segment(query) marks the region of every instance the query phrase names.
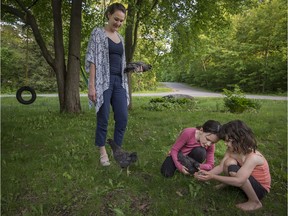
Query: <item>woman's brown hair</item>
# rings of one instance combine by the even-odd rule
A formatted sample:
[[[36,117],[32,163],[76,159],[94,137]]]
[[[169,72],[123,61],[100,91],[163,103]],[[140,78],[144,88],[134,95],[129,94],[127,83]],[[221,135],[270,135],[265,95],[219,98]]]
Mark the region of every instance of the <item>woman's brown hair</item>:
[[[120,3],[114,3],[110,5],[109,5],[106,10],[104,15],[105,15],[106,18],[109,19],[108,16],[108,14],[112,14],[116,11],[118,10],[122,11],[126,16],[126,8]]]

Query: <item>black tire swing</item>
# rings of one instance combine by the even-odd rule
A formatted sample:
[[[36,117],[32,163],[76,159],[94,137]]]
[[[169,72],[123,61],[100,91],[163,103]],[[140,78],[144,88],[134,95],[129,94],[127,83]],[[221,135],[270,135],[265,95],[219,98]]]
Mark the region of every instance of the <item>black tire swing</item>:
[[[27,84],[28,82],[28,29],[27,27],[26,38],[26,60],[25,77],[25,86],[19,88],[16,93],[16,97],[19,103],[26,105],[32,104],[36,99],[36,93],[34,89]],[[22,95],[23,92],[29,92],[31,96],[29,99],[24,98]]]
[[[24,86],[22,87],[17,90],[16,97],[19,103],[26,105],[32,104],[36,99],[36,94],[35,90],[31,87],[27,86]],[[27,100],[22,97],[22,93],[24,92],[29,92],[31,94],[31,98],[28,100]]]

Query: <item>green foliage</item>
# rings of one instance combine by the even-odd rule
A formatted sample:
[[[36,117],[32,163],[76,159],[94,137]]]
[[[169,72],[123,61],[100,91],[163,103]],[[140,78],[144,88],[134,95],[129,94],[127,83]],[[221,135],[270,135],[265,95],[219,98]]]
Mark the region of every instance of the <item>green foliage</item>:
[[[223,100],[224,100],[224,105],[230,112],[235,113],[241,113],[247,110],[251,111],[257,111],[259,110],[261,106],[259,102],[258,101],[246,98],[244,94],[238,85],[236,85],[235,84],[233,92],[227,89],[223,89],[223,93],[225,96]]]
[[[236,84],[240,86],[246,92],[287,92],[287,30],[287,6],[285,1],[281,0],[267,1],[255,2],[254,6],[244,7],[242,12],[231,14],[230,12],[223,17],[222,24],[217,18],[218,27],[212,25],[196,34],[195,29],[179,24],[173,33],[173,41],[171,52],[162,57],[163,70],[160,74],[162,79],[166,81],[179,81],[210,89],[216,91],[220,91],[224,88]]]
[[[197,98],[199,109],[192,112],[186,111],[161,112],[144,110],[140,108],[154,98],[144,97],[133,97],[134,107],[129,112],[129,119],[123,145],[125,150],[138,152],[139,161],[130,168],[131,173],[128,177],[126,172],[121,170],[111,156],[111,149],[107,145],[107,151],[112,164],[108,167],[102,167],[99,162],[99,153],[94,144],[95,128],[95,109],[88,110],[88,105],[83,107],[83,111],[80,115],[64,114],[59,114],[58,105],[58,98],[50,98],[38,97],[34,103],[28,106],[20,105],[15,98],[1,98],[1,215],[109,215],[123,214],[127,216],[153,215],[207,215],[220,216],[227,215],[242,216],[248,214],[238,209],[235,205],[247,201],[246,197],[238,190],[231,187],[227,187],[221,190],[215,190],[216,182],[203,183],[177,172],[172,178],[166,179],[160,173],[160,168],[168,152],[183,128],[192,127],[203,124],[207,119],[215,119],[223,123],[236,119],[240,119],[246,122],[253,130],[258,142],[258,150],[262,152],[267,159],[269,164],[272,180],[271,192],[262,200],[263,208],[253,212],[253,216],[274,215],[287,215],[287,192],[282,189],[287,187],[287,164],[285,160],[287,156],[287,101],[275,101],[261,100],[262,107],[260,111],[256,113],[245,112],[241,114],[225,113],[214,110],[220,98]],[[216,144],[215,163],[218,164],[227,149],[222,141]],[[112,137],[114,126],[113,115],[110,116],[108,131],[108,137]],[[82,97],[81,104],[88,104],[88,97]]]
[[[173,0],[157,1],[153,7],[154,1],[144,0],[138,3],[136,9],[139,13],[135,18],[135,22],[139,22],[136,48],[133,61],[141,60],[153,65],[153,70],[147,73],[132,75],[132,91],[149,90],[155,89],[157,81],[179,81],[210,89],[214,91],[219,91],[237,83],[246,92],[287,92],[287,30],[287,6],[285,0],[257,1],[253,0],[245,1],[220,0],[216,1],[177,1]],[[25,50],[23,38],[18,38],[19,30],[9,33],[3,24],[1,46],[2,59],[1,57],[2,71],[1,78],[2,92],[9,91],[17,89],[16,83],[22,85],[24,81]],[[29,77],[36,89],[42,91],[56,91],[56,78],[41,56],[39,48],[33,45],[29,52],[31,57],[29,61]],[[103,26],[103,12],[107,6],[105,1],[85,1],[83,4],[81,42],[81,62],[83,66],[88,41],[92,30],[96,26]],[[53,46],[52,37],[53,33],[52,10],[47,10],[52,3],[48,1],[39,1],[30,9],[36,17],[38,25],[48,49],[52,54]],[[66,54],[67,54],[70,17],[71,1],[64,1],[62,9],[63,17],[63,33]],[[9,14],[3,13],[3,21],[19,25],[16,19],[12,19]],[[3,4],[19,7],[16,2],[4,0]],[[134,1],[122,0],[125,6],[137,4]],[[81,81],[79,86],[82,90],[87,89],[85,83]],[[27,7],[31,5],[31,1],[21,1]],[[125,36],[125,26],[120,33]],[[35,43],[32,38],[30,43]]]
[[[14,92],[18,89],[24,85],[28,85],[34,88],[38,92],[57,92],[56,79],[54,73],[46,62],[42,56],[38,47],[35,41],[32,37],[28,37],[28,47],[27,42],[26,33],[27,29],[21,29],[21,26],[15,25],[14,26],[8,25],[2,25],[1,40],[1,92],[3,93],[7,92],[8,93]],[[32,30],[28,29],[29,35],[31,36],[31,31]]]
[[[174,98],[166,97],[162,97],[160,98],[154,98],[150,100],[148,104],[143,106],[143,108],[152,111],[168,111],[166,110],[173,111],[181,111],[179,110],[188,111],[192,111],[195,109],[196,105],[196,103],[194,99],[184,98]]]

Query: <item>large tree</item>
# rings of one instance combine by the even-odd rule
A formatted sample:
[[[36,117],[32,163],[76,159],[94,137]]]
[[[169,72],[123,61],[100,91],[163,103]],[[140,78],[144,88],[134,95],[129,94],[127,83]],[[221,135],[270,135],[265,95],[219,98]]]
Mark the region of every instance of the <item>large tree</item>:
[[[13,15],[15,19],[7,18],[11,23],[20,21],[31,27],[34,36],[42,52],[42,55],[55,72],[57,79],[58,91],[60,106],[60,112],[68,112],[77,113],[81,111],[79,88],[79,64],[81,37],[81,22],[82,0],[71,0],[71,10],[68,48],[67,65],[65,59],[65,50],[63,34],[63,27],[62,6],[63,2],[60,0],[52,0],[51,3],[53,16],[54,44],[54,53],[50,51],[44,38],[46,36],[40,31],[39,24],[33,12],[32,8],[36,5],[41,3],[45,8],[41,10],[45,15],[44,10],[47,10],[45,2],[36,0],[32,4],[26,3],[29,1],[19,0],[13,1],[2,1],[1,6],[2,17],[8,14]],[[50,18],[46,17],[48,24]]]
[[[63,33],[63,22],[66,23],[68,19],[62,14],[68,15],[67,8],[62,5],[68,2],[60,0],[51,0],[52,11],[53,29],[54,47],[53,51],[49,50],[45,37],[51,35],[49,25],[42,26],[45,20],[45,16],[43,14],[47,15],[47,9],[50,5],[45,2],[36,0],[32,3],[24,0],[15,0],[14,2],[8,1],[2,1],[1,6],[2,14],[6,20],[12,23],[20,20],[27,25],[31,27],[34,36],[40,48],[45,59],[55,72],[57,81],[60,106],[60,112],[80,112],[81,108],[79,96],[79,81],[81,38],[81,14],[83,7],[87,13],[83,15],[85,21],[91,19],[86,15],[91,13],[91,5],[96,6],[99,10],[94,11],[96,19],[90,23],[93,28],[93,24],[100,25],[104,23],[100,17],[103,12],[102,6],[107,6],[105,0],[101,3],[97,2],[88,2],[84,6],[81,0],[71,0],[70,24],[68,40],[68,50],[65,49],[65,33]],[[125,29],[125,45],[127,62],[131,62],[137,45],[138,31],[141,20],[149,15],[158,2],[158,0],[151,1],[139,0],[130,0],[126,3],[128,8],[127,19],[127,25]],[[4,16],[8,14],[13,15],[15,19],[9,19]],[[129,74],[130,97],[131,95],[131,74]],[[39,8],[35,9],[40,3],[42,13],[39,13]],[[87,27],[85,25],[85,35],[88,39]],[[130,101],[130,108],[132,104]]]
[[[102,24],[103,10],[107,5],[105,0],[101,1],[86,1],[76,0],[64,1],[60,0],[42,1],[34,0],[32,4],[27,0],[3,0],[1,4],[2,19],[12,23],[16,21],[15,17],[30,26],[45,59],[55,72],[57,80],[60,106],[60,112],[80,112],[81,108],[80,104],[79,87],[80,53],[80,44],[84,45],[82,50],[82,54],[85,52],[88,35],[96,23],[95,20],[98,20],[98,25]],[[193,39],[198,32],[204,31],[207,27],[222,23],[223,15],[228,11],[234,11],[249,1],[240,0],[235,2],[234,0],[223,0],[213,1],[207,0],[199,1],[185,0],[181,1],[175,0],[121,0],[128,8],[125,32],[120,32],[125,34],[126,54],[127,62],[132,62],[139,39],[143,40],[146,39],[155,44],[155,40],[175,41],[169,44],[174,53],[182,47],[189,51],[190,44],[193,44]],[[54,41],[54,48],[50,50],[47,44],[47,39],[53,35]],[[81,28],[83,25],[83,30],[82,34],[86,39],[81,42]],[[131,73],[129,76],[130,94],[131,96]],[[14,20],[7,16],[7,14],[13,15]],[[52,7],[52,13],[46,9]],[[68,26],[69,34],[64,27]],[[81,17],[84,21],[81,27]],[[53,34],[50,33],[52,28],[54,29]],[[157,47],[154,48],[157,56]],[[84,10],[83,16],[81,16],[82,10]],[[88,28],[86,23],[91,24]],[[94,21],[90,18],[94,16]],[[110,4],[115,1],[109,1]]]
[[[127,63],[132,62],[135,51],[137,46],[139,34],[139,26],[141,22],[144,26],[145,24],[145,19],[150,20],[148,18],[158,3],[158,0],[151,0],[153,1],[145,0],[129,0],[128,2],[126,27],[125,30],[125,45],[126,59]],[[130,98],[130,102],[129,107],[131,110],[132,106],[132,77],[130,72],[128,75],[129,92]]]

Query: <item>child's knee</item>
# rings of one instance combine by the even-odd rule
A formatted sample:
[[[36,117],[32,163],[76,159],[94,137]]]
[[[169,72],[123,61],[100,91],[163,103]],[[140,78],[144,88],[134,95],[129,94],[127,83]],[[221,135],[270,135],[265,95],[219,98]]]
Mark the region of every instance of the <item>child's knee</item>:
[[[173,176],[174,174],[175,173],[170,170],[165,169],[161,168],[161,173],[164,177],[169,178]]]
[[[162,165],[160,171],[163,176],[167,178],[172,177],[174,175],[175,169],[174,169],[170,166],[169,165],[167,162],[168,162],[167,159],[166,159]]]
[[[228,158],[224,161],[224,165],[225,167],[229,167],[231,165],[237,165],[237,161],[234,159],[230,157]]]

